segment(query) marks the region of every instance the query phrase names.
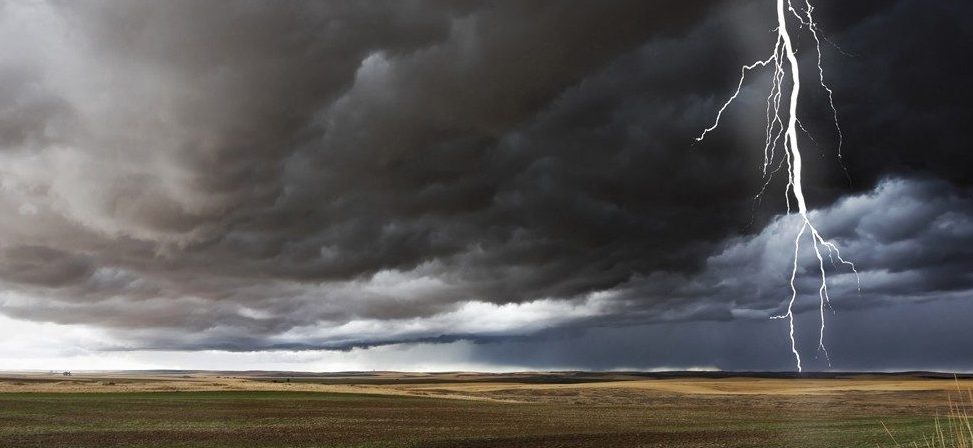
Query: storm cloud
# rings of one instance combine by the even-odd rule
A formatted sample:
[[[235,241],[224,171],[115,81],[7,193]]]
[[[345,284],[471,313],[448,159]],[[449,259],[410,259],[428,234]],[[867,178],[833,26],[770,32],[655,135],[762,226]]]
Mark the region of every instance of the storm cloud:
[[[783,307],[797,222],[784,214],[783,179],[774,180],[759,203],[765,78],[753,78],[721,129],[699,144],[691,144],[733,87],[740,67],[768,51],[773,17],[765,2],[223,2],[4,2],[0,10],[0,203],[0,312],[14,319],[93,327],[108,335],[94,350],[221,350],[340,349],[412,342],[548,340],[558,334],[657,325],[712,325],[722,322],[755,329]],[[835,265],[829,281],[835,310],[858,316],[924,303],[944,313],[943,301],[973,298],[973,210],[969,118],[971,67],[956,55],[970,54],[969,3],[899,1],[818,2],[818,19],[828,39],[822,48],[843,131],[842,158],[823,91],[812,92],[801,113],[807,131],[807,193],[822,234],[835,240],[860,275]],[[817,264],[800,265],[802,320],[814,318]],[[721,368],[773,367],[788,359],[786,349],[769,361],[714,359]],[[814,64],[811,40],[798,42],[805,65]],[[688,356],[700,366],[707,356]]]

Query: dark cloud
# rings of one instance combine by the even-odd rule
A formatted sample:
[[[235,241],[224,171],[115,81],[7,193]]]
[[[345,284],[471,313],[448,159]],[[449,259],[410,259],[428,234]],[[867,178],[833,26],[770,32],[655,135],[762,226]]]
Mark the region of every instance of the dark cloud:
[[[23,319],[96,326],[111,331],[121,348],[229,349],[340,348],[412,340],[498,339],[556,329],[668,322],[750,322],[780,311],[787,274],[793,221],[783,216],[782,180],[773,181],[761,205],[751,199],[760,188],[764,78],[755,77],[719,129],[700,144],[691,144],[735,85],[738,67],[769,51],[772,11],[757,2],[565,2],[233,3],[184,1],[136,4],[105,1],[3,6],[0,28],[5,50],[0,57],[0,205],[11,212],[0,218],[0,277],[8,293],[0,302],[4,314]],[[808,194],[824,235],[835,238],[861,271],[862,293],[847,271],[834,271],[832,293],[844,308],[880,308],[901,300],[939,300],[973,291],[968,168],[969,69],[958,56],[969,52],[968,4],[903,0],[820,4],[818,20],[829,37],[822,49],[844,132],[844,169],[839,162],[829,109],[819,88],[802,107],[803,122],[816,138],[806,140]],[[801,289],[813,295],[816,265],[801,265]],[[798,41],[809,73],[814,70],[809,36]],[[802,311],[816,302],[801,296]]]

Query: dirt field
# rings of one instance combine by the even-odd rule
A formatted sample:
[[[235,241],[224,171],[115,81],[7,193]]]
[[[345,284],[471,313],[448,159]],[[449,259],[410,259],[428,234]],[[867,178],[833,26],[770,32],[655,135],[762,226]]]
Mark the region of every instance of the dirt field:
[[[638,374],[534,373],[496,375],[467,373],[428,374],[372,373],[312,376],[306,374],[153,372],[58,375],[30,373],[0,375],[0,447],[146,447],[191,446],[218,447],[416,447],[439,446],[481,447],[732,446],[820,447],[893,445],[882,423],[902,442],[929,433],[936,415],[945,415],[949,391],[973,389],[973,380],[894,375],[827,378],[738,377],[734,378],[654,377]]]

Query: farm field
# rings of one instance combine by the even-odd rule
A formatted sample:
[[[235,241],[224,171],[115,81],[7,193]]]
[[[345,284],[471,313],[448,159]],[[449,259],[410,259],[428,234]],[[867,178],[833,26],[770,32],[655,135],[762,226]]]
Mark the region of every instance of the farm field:
[[[869,447],[894,445],[883,426],[883,422],[899,441],[911,441],[931,433],[936,416],[947,414],[946,394],[973,386],[971,379],[901,375],[818,377],[699,377],[614,373],[436,374],[366,373],[327,375],[221,372],[117,372],[66,376],[30,373],[0,375],[0,447],[605,447],[609,446],[658,447],[772,446],[777,447]]]

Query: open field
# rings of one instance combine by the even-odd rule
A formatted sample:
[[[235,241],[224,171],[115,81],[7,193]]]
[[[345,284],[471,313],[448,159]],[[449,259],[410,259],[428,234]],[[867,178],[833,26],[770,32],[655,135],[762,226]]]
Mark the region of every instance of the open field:
[[[0,374],[0,447],[198,447],[604,447],[627,446],[657,447],[682,446],[869,447],[892,445],[882,426],[883,421],[901,442],[930,433],[936,415],[946,414],[946,393],[973,387],[973,380],[896,375],[794,378],[778,377],[696,377],[616,373],[434,374],[366,373],[310,376],[305,374],[164,372],[118,373],[61,375],[35,374]]]

